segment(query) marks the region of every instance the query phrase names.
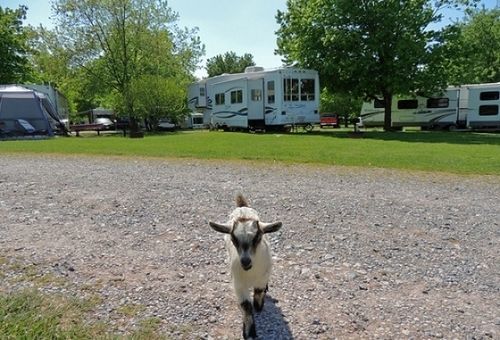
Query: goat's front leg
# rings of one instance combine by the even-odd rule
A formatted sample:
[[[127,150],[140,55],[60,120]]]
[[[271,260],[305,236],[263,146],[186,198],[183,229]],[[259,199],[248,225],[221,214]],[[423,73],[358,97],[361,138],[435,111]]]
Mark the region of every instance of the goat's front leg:
[[[246,300],[240,303],[240,307],[243,313],[243,335],[244,339],[248,339],[250,340],[257,339],[256,329],[254,320],[253,309],[251,302],[248,300]]]
[[[264,304],[265,297],[267,290],[268,292],[268,287],[267,284],[265,288],[254,288],[254,292],[253,303],[254,309],[258,312],[262,311]]]
[[[236,288],[236,292],[238,299],[239,305],[242,312],[243,318],[243,338],[246,340],[252,340],[257,339],[256,328],[255,324],[252,304],[250,301],[250,297],[248,289],[240,289]]]

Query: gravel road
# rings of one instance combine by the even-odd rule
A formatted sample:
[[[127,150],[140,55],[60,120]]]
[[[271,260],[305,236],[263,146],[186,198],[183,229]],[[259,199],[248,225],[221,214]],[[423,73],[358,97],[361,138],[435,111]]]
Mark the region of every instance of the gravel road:
[[[55,283],[46,283],[40,290],[85,298],[99,295],[101,301],[88,317],[90,321],[105,321],[118,333],[129,334],[144,319],[155,317],[161,319],[161,331],[172,339],[239,339],[241,330],[241,316],[232,291],[222,236],[208,227],[208,220],[225,222],[238,192],[242,192],[265,221],[283,220],[283,229],[271,235],[274,257],[274,269],[264,310],[257,318],[257,331],[261,339],[490,339],[500,339],[500,176],[463,176],[386,170],[187,160],[167,160],[40,156],[1,156],[0,178],[0,277],[0,294],[22,289],[33,283],[15,279],[17,273],[13,261],[32,266],[38,273],[51,275]],[[136,313],[123,313],[127,306],[135,306]],[[58,278],[68,280],[70,284],[60,286]]]

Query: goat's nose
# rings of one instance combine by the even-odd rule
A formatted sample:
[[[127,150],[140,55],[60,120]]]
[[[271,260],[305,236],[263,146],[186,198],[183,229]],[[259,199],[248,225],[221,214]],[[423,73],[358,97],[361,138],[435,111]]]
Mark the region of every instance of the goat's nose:
[[[240,259],[241,264],[244,270],[248,270],[251,269],[252,265],[251,260],[249,257],[244,257]]]

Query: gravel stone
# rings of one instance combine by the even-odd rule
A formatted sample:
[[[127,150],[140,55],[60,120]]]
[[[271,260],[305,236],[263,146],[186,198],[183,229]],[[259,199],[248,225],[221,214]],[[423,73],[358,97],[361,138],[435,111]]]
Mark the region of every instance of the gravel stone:
[[[467,176],[358,168],[187,160],[130,159],[77,156],[1,155],[0,181],[0,294],[34,287],[49,294],[58,293],[82,298],[101,297],[88,317],[90,322],[103,321],[118,333],[129,334],[145,319],[155,317],[161,320],[161,331],[172,338],[207,339],[239,339],[241,330],[241,315],[231,288],[226,252],[221,235],[209,229],[208,220],[225,222],[238,192],[243,193],[265,221],[281,220],[284,228],[270,236],[273,249],[274,266],[264,310],[256,316],[257,331],[261,339],[403,339],[441,338],[477,339],[500,338],[500,207],[499,203],[500,176]],[[49,274],[53,281],[42,284],[22,278],[22,270],[29,270],[40,276]],[[122,313],[126,306],[136,306],[136,313]]]

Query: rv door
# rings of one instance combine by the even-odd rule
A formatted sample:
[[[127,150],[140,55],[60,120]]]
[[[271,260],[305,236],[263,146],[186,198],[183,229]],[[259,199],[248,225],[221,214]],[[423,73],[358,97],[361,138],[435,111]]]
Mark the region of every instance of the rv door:
[[[260,78],[261,79],[248,79],[248,124],[250,128],[257,129],[265,129],[265,118],[264,114],[265,110],[264,103],[264,79]]]

